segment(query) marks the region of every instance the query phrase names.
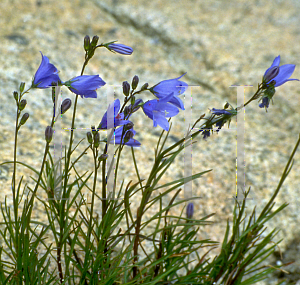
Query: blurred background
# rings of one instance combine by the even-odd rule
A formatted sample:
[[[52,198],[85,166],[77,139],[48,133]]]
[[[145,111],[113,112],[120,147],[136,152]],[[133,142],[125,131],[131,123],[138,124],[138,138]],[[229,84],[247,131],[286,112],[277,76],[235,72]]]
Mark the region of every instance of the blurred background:
[[[192,89],[192,122],[212,108],[221,109],[227,101],[236,107],[236,88],[230,88],[231,85],[254,85],[245,89],[245,101],[252,97],[266,69],[270,67],[275,57],[281,55],[281,64],[297,64],[292,78],[300,78],[299,66],[300,62],[299,44],[300,36],[300,1],[206,1],[196,0],[170,1],[154,0],[108,1],[92,0],[88,1],[2,0],[0,4],[0,162],[13,160],[14,132],[16,108],[12,93],[18,89],[20,82],[25,82],[28,88],[41,60],[40,50],[58,68],[60,77],[64,81],[79,75],[84,61],[83,39],[85,35],[99,35],[99,44],[115,40],[134,49],[132,56],[114,54],[105,49],[98,49],[84,72],[89,75],[98,74],[108,84],[98,90],[98,99],[79,99],[76,118],[75,143],[86,136],[86,128],[98,125],[107,107],[106,103],[107,87],[111,85],[115,86],[115,98],[123,99],[121,86],[123,81],[131,82],[134,75],[139,75],[141,87],[146,82],[152,86],[163,80],[176,78],[187,72],[181,80],[200,87]],[[245,110],[245,169],[246,189],[251,188],[248,205],[249,212],[256,204],[258,213],[267,203],[277,186],[285,166],[299,136],[300,82],[292,81],[278,87],[267,112],[259,107],[257,101],[250,103]],[[210,169],[214,170],[193,183],[193,195],[202,198],[195,201],[195,219],[215,212],[213,230],[208,227],[199,231],[199,237],[222,241],[227,219],[232,220],[233,200],[228,199],[235,195],[236,155],[236,133],[226,125],[218,134],[214,134],[205,141],[199,135],[193,148],[193,174]],[[295,163],[276,200],[276,207],[287,201],[290,205],[269,223],[267,233],[276,227],[281,228],[276,241],[285,238],[279,246],[284,259],[280,261],[279,253],[271,257],[269,264],[296,262],[284,268],[292,274],[277,274],[269,284],[280,278],[289,278],[291,283],[300,280],[299,261],[300,251],[299,218],[300,152],[295,155]],[[27,101],[26,111],[30,117],[20,132],[17,159],[39,170],[45,146],[44,135],[45,127],[51,123],[52,103],[51,90],[34,90],[24,97]],[[153,122],[140,111],[132,117],[137,133],[135,138],[143,144],[136,152],[139,168],[145,179],[152,166],[155,146],[162,129],[158,127],[153,128]],[[6,164],[0,167],[0,202],[7,196],[8,203],[12,203],[11,190],[12,165]],[[185,136],[184,114],[182,110],[179,115],[172,119],[173,125],[168,146]],[[127,182],[135,176],[130,151],[123,156],[119,177]],[[183,177],[184,161],[183,154],[170,169],[162,183]],[[24,181],[31,185],[33,172],[22,166],[18,166],[18,179],[25,175]],[[90,153],[84,157],[82,171],[92,166]],[[72,112],[68,111],[63,118],[64,127],[70,127]],[[74,104],[75,95],[63,87],[62,98],[70,98]],[[151,93],[143,93],[140,98],[144,100],[154,99]],[[146,215],[153,216],[159,207],[152,207]],[[170,212],[179,215],[184,204]],[[136,209],[140,200],[136,198],[131,204]],[[42,209],[36,211],[36,217],[43,218]],[[164,200],[165,206],[173,196],[175,191]],[[63,137],[67,145],[68,132]],[[88,145],[85,139],[81,149]],[[229,127],[235,129],[235,121]],[[42,198],[46,193],[38,193]]]

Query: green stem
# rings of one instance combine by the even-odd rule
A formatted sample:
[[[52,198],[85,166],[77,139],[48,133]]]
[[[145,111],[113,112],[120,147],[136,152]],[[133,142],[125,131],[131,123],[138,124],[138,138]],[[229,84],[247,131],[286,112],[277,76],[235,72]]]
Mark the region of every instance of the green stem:
[[[88,232],[88,246],[87,246],[89,249],[90,238],[92,230],[93,211],[94,205],[95,195],[97,179],[97,169],[98,171],[97,162],[98,150],[96,149],[92,149],[93,153],[94,163],[94,172],[95,170],[93,185],[92,198],[91,205],[90,216]]]
[[[106,171],[106,160],[103,160],[102,163],[102,220],[104,220],[104,218],[106,211],[106,204],[107,206],[106,199],[106,187],[107,187],[105,171]],[[108,143],[107,142],[103,153],[103,154],[107,154]]]
[[[14,168],[13,172],[12,185],[13,201],[14,209],[15,221],[17,221],[18,211],[18,206],[16,203],[15,189],[16,171],[16,155],[17,147],[18,129],[19,131],[18,125],[20,114],[19,108],[17,105],[17,112],[15,130],[15,135],[14,152],[14,162],[13,166]],[[19,99],[19,101],[18,104],[20,101]]]

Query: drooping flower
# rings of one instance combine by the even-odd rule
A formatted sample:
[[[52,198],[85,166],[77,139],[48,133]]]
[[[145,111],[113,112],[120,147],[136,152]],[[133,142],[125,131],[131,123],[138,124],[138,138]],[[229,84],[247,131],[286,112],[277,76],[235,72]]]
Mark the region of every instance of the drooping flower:
[[[218,127],[218,129],[216,130],[218,134],[219,131],[223,126],[226,122],[227,121],[223,119],[223,120],[220,121],[216,123],[216,127]]]
[[[292,64],[287,64],[280,66],[279,67],[280,61],[280,54],[279,56],[275,58],[270,68],[268,68],[265,72],[264,77],[263,77],[267,84],[271,83],[274,79],[275,83],[274,87],[276,87],[280,86],[286,82],[289,81],[295,80],[300,81],[297,79],[287,79],[293,74],[296,65]],[[279,70],[275,68],[273,68],[278,66]]]
[[[99,129],[107,129],[107,115],[108,113],[111,114],[113,113],[114,119],[114,126],[112,126],[109,128],[115,127],[126,124],[130,122],[129,120],[124,120],[124,113],[118,113],[120,109],[120,100],[118,99],[116,99],[113,104],[110,104],[107,111],[106,112],[103,116],[98,128]]]
[[[268,108],[269,106],[269,100],[271,100],[267,97],[263,97],[262,101],[263,102],[259,104],[260,109],[261,108],[265,107]]]
[[[181,76],[177,78],[173,79],[165,80],[160,82],[156,85],[152,87],[149,89],[155,96],[159,98],[163,98],[171,93],[173,93],[174,96],[170,99],[169,103],[170,103],[183,110],[184,110],[184,106],[183,103],[179,97],[177,97],[185,92],[188,86],[188,84],[182,81],[178,80],[179,79],[185,75],[186,73]]]
[[[141,143],[133,138],[136,133],[136,131],[132,128],[130,129],[125,131],[125,134],[123,135],[122,144],[124,144],[124,139],[126,142],[126,138],[129,139],[125,144],[126,145],[134,147],[137,147],[141,145]],[[114,140],[113,136],[110,143],[112,144],[115,142],[115,144],[121,144],[121,140],[124,126],[120,126],[122,127],[117,128],[114,133],[115,137],[115,140]]]
[[[203,134],[203,139],[205,139],[210,136],[210,131],[211,130],[207,129],[205,130],[204,130],[202,134]]]
[[[97,98],[97,94],[96,90],[106,84],[99,76],[100,75],[83,75],[74,78],[64,83],[69,89],[72,92],[76,94],[81,95],[81,98],[85,97],[86,98]]]
[[[133,51],[134,50],[130,47],[122,44],[117,44],[114,43],[110,44],[106,47],[111,51],[112,51],[116,52],[120,54],[127,55],[131,55]]]
[[[179,112],[178,108],[168,103],[172,97],[174,97],[173,93],[172,93],[159,100],[156,99],[148,101],[143,105],[143,110],[146,115],[151,119],[153,120],[153,126],[155,127],[158,125],[168,132],[169,128],[169,123],[167,119],[165,118],[176,116]]]
[[[48,88],[52,86],[52,83],[56,84],[60,79],[58,75],[58,71],[56,67],[53,64],[49,63],[49,59],[41,53],[42,57],[42,61],[38,69],[35,74],[32,84],[32,88],[42,88],[40,89]]]

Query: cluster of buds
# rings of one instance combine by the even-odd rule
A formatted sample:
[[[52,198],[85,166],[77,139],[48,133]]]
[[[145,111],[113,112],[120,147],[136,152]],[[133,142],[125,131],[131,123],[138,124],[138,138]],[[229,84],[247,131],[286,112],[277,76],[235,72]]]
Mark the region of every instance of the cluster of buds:
[[[92,58],[94,54],[95,50],[97,47],[97,45],[99,38],[98,36],[94,36],[92,39],[92,41],[90,41],[90,38],[87,34],[84,39],[84,49],[86,52],[86,60],[88,60]]]
[[[92,145],[94,142],[94,147],[98,148],[100,144],[100,137],[99,133],[95,128],[95,126],[93,126],[91,127],[92,131],[92,134],[91,132],[87,132],[87,139],[90,145]]]

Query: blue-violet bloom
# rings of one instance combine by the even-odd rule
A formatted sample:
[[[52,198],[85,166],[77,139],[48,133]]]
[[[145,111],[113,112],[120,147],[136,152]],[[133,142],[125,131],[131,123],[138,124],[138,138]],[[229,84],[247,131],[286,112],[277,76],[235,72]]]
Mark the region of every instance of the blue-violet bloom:
[[[108,47],[110,51],[114,51],[120,54],[127,55],[131,55],[133,51],[134,50],[130,47],[122,44],[118,44],[112,43],[113,44],[109,44]]]
[[[218,127],[218,129],[216,130],[218,134],[219,131],[223,126],[226,122],[224,119],[216,123],[216,127]]]
[[[122,126],[117,129],[116,129],[114,133],[115,137],[115,141],[113,136],[111,140],[111,142],[109,143],[113,144],[113,143],[117,144],[121,144],[122,133],[123,131],[124,126]],[[141,145],[141,143],[133,138],[130,138],[126,143],[125,141],[125,145],[131,146],[133,147],[137,147]],[[132,137],[136,134],[136,131],[131,128],[130,130],[125,131],[125,133],[122,140],[122,144],[124,143],[124,139],[126,135],[126,133],[130,131],[131,132],[133,133]]]
[[[260,109],[261,108],[265,107],[268,108],[269,106],[269,100],[271,100],[267,97],[263,97],[262,101],[263,102],[259,104]]]
[[[185,75],[186,73],[181,76],[177,78],[162,81],[149,89],[155,96],[159,98],[163,98],[171,93],[174,93],[174,96],[170,99],[169,103],[170,103],[183,110],[184,110],[184,106],[183,103],[179,97],[177,97],[185,92],[188,86],[188,84],[182,81],[178,80],[179,79]]]
[[[49,59],[41,53],[42,57],[42,61],[34,77],[32,84],[32,88],[43,88],[41,89],[47,88],[52,86],[52,83],[56,84],[60,79],[58,75],[58,71],[56,67],[53,64],[49,63]]]
[[[280,54],[279,56],[275,58],[270,68],[267,69],[264,75],[264,77],[267,81],[269,79],[271,80],[266,83],[268,84],[274,80],[275,81],[275,85],[273,86],[277,87],[283,84],[288,81],[296,80],[299,81],[298,79],[287,79],[293,74],[296,65],[292,64],[286,64],[281,66],[279,68],[279,66],[280,62]],[[274,75],[277,74],[275,77],[271,78],[270,76],[270,72],[273,71]],[[280,71],[277,73],[277,69],[272,68],[278,66]]]
[[[100,75],[83,75],[74,78],[64,83],[69,89],[72,92],[76,94],[81,95],[81,98],[85,97],[86,98],[97,98],[97,94],[96,90],[106,84],[99,76]]]
[[[99,126],[98,129],[107,129],[107,115],[109,111],[109,114],[113,114],[114,120],[114,126],[110,126],[109,128],[115,127],[126,124],[130,122],[129,120],[124,120],[124,113],[118,113],[120,109],[120,100],[118,99],[116,99],[113,104],[110,104],[106,112],[103,116]]]
[[[199,132],[202,132],[203,138],[204,139],[205,139],[210,136],[210,130],[212,129],[200,129]]]
[[[221,115],[225,114],[226,115],[232,115],[232,113],[226,110],[222,109],[218,109],[212,108],[212,110],[211,110],[213,114],[218,115],[218,116]]]
[[[172,97],[174,97],[173,93],[172,93],[162,99],[156,100],[158,99],[151,100],[146,102],[143,106],[143,110],[146,115],[151,119],[153,120],[153,126],[156,127],[157,125],[161,126],[164,130],[168,131],[169,129],[169,123],[167,119],[165,118],[176,116],[179,112],[178,108],[168,103]]]

